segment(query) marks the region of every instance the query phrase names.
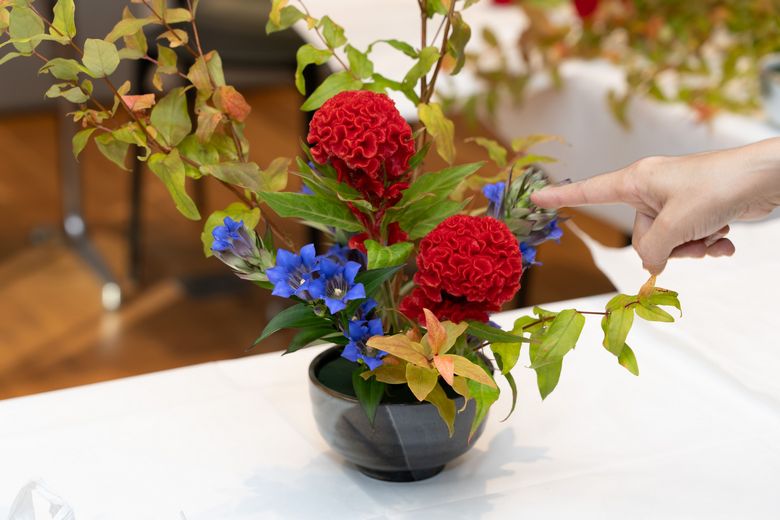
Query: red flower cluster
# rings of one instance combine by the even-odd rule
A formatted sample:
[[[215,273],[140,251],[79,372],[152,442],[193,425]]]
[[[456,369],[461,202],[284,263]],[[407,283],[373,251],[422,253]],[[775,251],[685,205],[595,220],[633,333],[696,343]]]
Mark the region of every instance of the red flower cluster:
[[[326,102],[315,114],[311,122],[308,138],[313,158],[321,164],[330,162],[338,173],[338,180],[346,183],[358,190],[370,202],[384,201],[384,206],[390,206],[399,200],[402,191],[409,186],[404,176],[409,166],[409,162],[414,153],[414,145],[411,128],[397,110],[394,103],[387,95],[366,91],[346,91],[338,94]]]
[[[599,0],[573,0],[576,10],[580,18],[583,19],[589,18],[596,10],[599,4]]]
[[[401,302],[400,310],[409,317],[420,322],[424,321],[423,308],[428,308],[441,320],[447,319],[457,322],[468,320],[488,321],[488,313],[498,311],[502,304],[510,300],[519,289],[522,270],[522,257],[517,240],[504,223],[491,217],[478,217],[463,215],[456,215],[443,221],[421,241],[417,259],[418,271],[414,278],[417,288]]]

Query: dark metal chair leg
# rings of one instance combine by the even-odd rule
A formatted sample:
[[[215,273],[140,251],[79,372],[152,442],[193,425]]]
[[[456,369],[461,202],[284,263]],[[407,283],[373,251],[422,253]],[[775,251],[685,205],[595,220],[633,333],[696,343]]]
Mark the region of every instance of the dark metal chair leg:
[[[69,243],[101,279],[102,283],[101,292],[101,299],[103,306],[106,310],[117,310],[122,300],[122,291],[117,281],[100,254],[88,238],[85,220],[83,215],[81,189],[81,172],[78,164],[72,154],[72,139],[77,127],[68,121],[67,113],[73,111],[73,105],[61,99],[57,105],[59,126],[58,133],[58,158],[61,180],[61,188],[63,219],[63,228]]]

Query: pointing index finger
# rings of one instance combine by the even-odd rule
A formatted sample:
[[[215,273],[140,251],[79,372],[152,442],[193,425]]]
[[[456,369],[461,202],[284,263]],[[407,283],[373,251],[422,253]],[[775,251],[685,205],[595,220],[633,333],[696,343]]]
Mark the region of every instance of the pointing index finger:
[[[625,202],[625,191],[623,187],[625,173],[623,169],[618,171],[600,175],[570,184],[561,186],[550,186],[532,194],[532,201],[540,207],[551,208],[569,207],[596,204],[609,204]]]

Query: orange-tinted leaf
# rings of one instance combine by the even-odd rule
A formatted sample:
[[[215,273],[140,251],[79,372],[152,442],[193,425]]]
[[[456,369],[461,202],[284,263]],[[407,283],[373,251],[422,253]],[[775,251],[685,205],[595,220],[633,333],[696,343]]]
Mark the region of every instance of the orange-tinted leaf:
[[[412,341],[403,334],[398,334],[393,336],[375,336],[366,341],[369,347],[387,352],[392,355],[421,367],[429,367],[428,360],[411,346]]]
[[[436,317],[428,308],[423,309],[425,315],[427,332],[426,337],[427,341],[431,348],[434,355],[438,354],[441,347],[446,340],[447,336],[445,329],[442,326],[440,322]]]
[[[406,375],[406,365],[401,363],[389,364],[385,363],[373,371],[367,371],[360,374],[366,380],[373,375],[376,377],[376,380],[382,382],[390,384],[402,384],[407,382]],[[387,359],[392,359],[388,357]]]
[[[437,356],[433,356],[433,363],[436,368],[445,381],[452,387],[454,383],[454,362],[451,357]]]
[[[495,388],[497,388],[496,384],[487,372],[480,366],[461,356],[447,354],[439,357],[451,358],[454,364],[454,370],[455,374],[462,376],[488,386]]]
[[[154,106],[156,101],[153,93],[149,94],[139,95],[125,95],[121,98],[131,111],[138,112],[148,109]]]
[[[251,111],[251,107],[246,101],[242,94],[237,91],[233,86],[220,86],[217,90],[214,96],[214,101],[217,107],[233,119],[239,122],[244,122]]]

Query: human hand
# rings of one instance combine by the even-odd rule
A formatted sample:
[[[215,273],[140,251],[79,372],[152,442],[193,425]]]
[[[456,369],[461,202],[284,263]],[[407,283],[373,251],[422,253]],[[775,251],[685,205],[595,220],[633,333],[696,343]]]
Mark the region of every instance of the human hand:
[[[762,218],[780,204],[780,137],[735,149],[676,157],[651,157],[643,159],[623,169],[564,186],[549,187],[532,195],[533,202],[542,207],[552,208],[598,204],[626,203],[637,210],[633,233],[633,245],[642,259],[645,268],[652,274],[661,273],[669,257],[731,256],[735,250],[734,244],[726,237],[732,221]]]

